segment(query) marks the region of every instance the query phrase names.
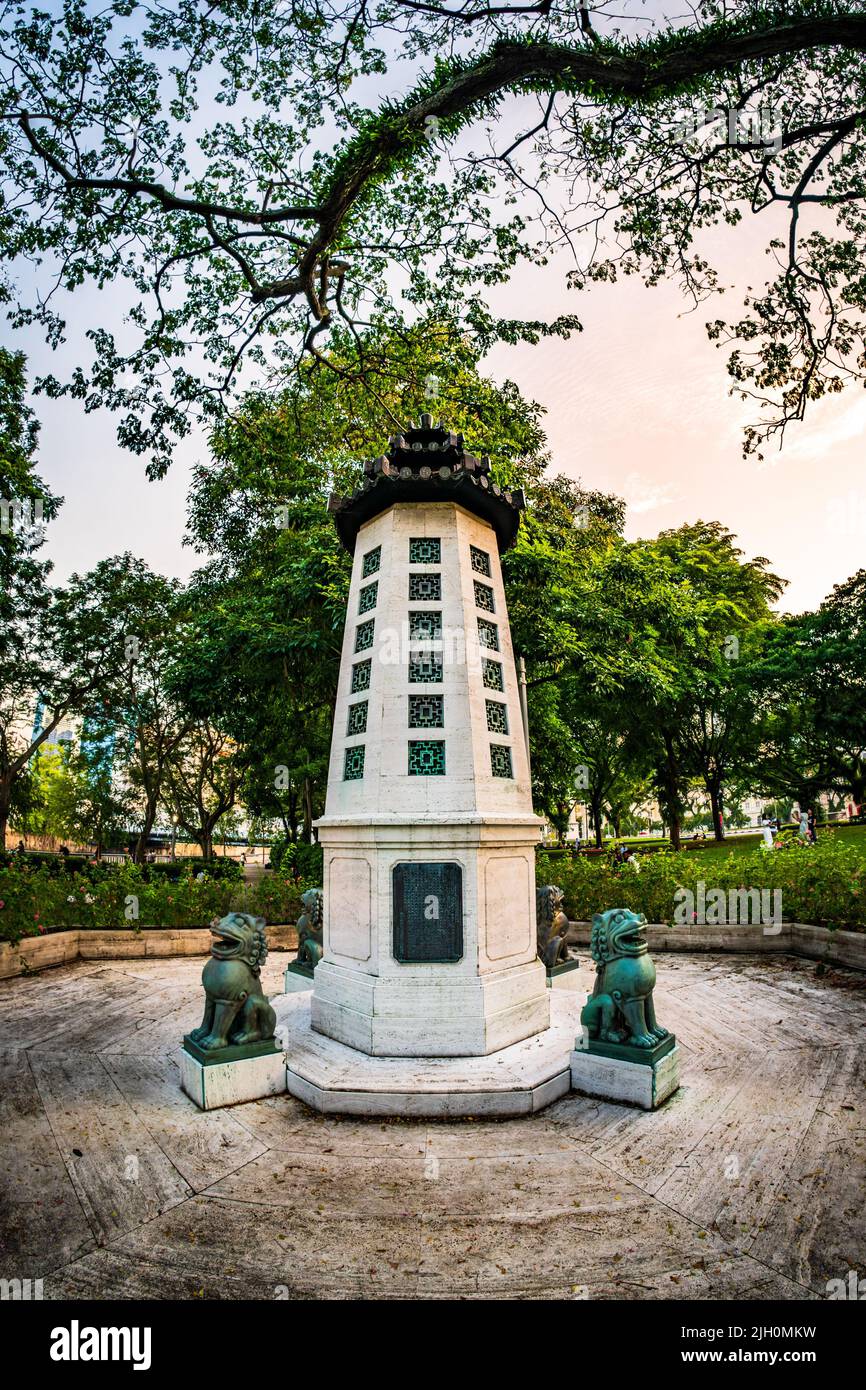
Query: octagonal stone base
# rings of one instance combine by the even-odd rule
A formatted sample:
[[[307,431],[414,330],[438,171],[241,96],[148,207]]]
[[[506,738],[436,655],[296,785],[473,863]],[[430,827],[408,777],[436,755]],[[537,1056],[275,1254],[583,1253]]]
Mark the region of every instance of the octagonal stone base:
[[[379,1056],[449,1057],[491,1054],[548,1029],[549,1006],[542,964],[536,961],[483,976],[469,976],[435,965],[407,971],[402,975],[372,976],[324,960],[318,964],[312,1004],[312,1028],[352,1048]]]
[[[551,1027],[486,1056],[422,1057],[371,1056],[312,1029],[310,1015],[311,994],[294,994],[279,1002],[280,1025],[287,1040],[287,1090],[320,1113],[372,1116],[456,1116],[511,1117],[536,1112],[567,1093],[571,1087],[570,1062],[582,996],[558,991],[550,994]]]

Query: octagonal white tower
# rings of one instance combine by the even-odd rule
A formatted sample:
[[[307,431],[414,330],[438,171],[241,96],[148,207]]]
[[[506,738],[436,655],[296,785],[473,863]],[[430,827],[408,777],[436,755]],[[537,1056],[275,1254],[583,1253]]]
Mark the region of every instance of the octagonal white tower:
[[[528,763],[499,556],[515,537],[523,498],[490,484],[488,463],[464,453],[463,440],[422,417],[421,426],[392,441],[389,454],[367,466],[364,486],[350,499],[331,499],[338,531],[354,560],[334,722],[325,815],[316,823],[324,854],[324,955],[314,974],[312,1028],[364,1052],[388,1056],[459,1056],[491,1053],[549,1027],[549,998],[543,966],[536,956],[534,854],[541,823],[532,811]]]

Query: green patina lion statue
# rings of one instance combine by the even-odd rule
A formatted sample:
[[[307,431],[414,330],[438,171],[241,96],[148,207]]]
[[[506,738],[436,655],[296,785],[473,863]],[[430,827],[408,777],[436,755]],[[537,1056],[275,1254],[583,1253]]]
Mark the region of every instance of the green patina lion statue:
[[[306,966],[313,971],[323,956],[323,891],[318,887],[303,892],[301,900],[305,909],[297,921],[298,942],[297,964]]]
[[[564,894],[562,889],[555,885],[545,885],[537,888],[536,901],[537,953],[548,970],[569,959],[568,950],[565,937],[569,926],[569,921],[563,909]]]
[[[641,1048],[654,1048],[670,1034],[656,1023],[652,993],[656,982],[655,968],[648,952],[646,933],[646,917],[622,908],[608,910],[593,917],[591,939],[591,954],[596,963],[597,973],[594,989],[581,1013],[581,1025],[586,1028],[590,1039],[608,1043],[619,1043]]]
[[[202,1025],[188,1035],[203,1052],[267,1041],[274,1037],[276,1014],[261,989],[260,972],[267,955],[264,919],[241,913],[231,913],[210,927],[212,936],[211,953],[202,973],[202,982],[207,996]]]

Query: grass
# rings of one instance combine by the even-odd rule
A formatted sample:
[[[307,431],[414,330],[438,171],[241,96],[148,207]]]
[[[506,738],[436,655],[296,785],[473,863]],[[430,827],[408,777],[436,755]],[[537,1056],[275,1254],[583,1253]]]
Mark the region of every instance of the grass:
[[[688,852],[700,854],[709,861],[724,859],[731,853],[752,853],[763,838],[759,835],[745,835],[720,842],[713,840],[702,842],[694,849]],[[837,825],[818,829],[818,837],[827,836],[855,849],[866,860],[866,826],[856,826]]]
[[[750,854],[761,844],[762,836],[760,832],[745,832],[718,842],[711,838],[693,843],[688,834],[683,836],[682,844],[688,855],[699,855],[709,863],[727,859],[730,854]],[[856,849],[861,856],[866,860],[866,825],[836,824],[818,828],[818,837],[828,836]],[[655,851],[669,846],[669,840],[654,837],[648,838],[623,837],[620,842],[633,849],[638,858],[644,853]]]

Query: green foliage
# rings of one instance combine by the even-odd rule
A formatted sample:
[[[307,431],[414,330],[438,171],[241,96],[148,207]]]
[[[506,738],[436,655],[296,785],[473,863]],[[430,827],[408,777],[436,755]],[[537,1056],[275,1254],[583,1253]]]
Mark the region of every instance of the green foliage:
[[[866,571],[860,570],[832,592],[816,611],[789,617],[776,626],[750,673],[751,688],[761,703],[764,743],[759,772],[761,787],[773,795],[794,792],[803,802],[811,801],[818,790],[832,790],[843,795],[852,794],[857,805],[866,800]]]
[[[569,862],[560,857],[550,861],[542,854],[537,860],[537,882],[556,882],[565,892],[566,909],[571,919],[585,921],[606,908],[622,906],[644,913],[650,922],[672,922],[676,906],[676,889],[686,888],[697,894],[698,884],[725,890],[745,888],[781,889],[783,920],[859,930],[866,929],[866,860],[860,848],[826,834],[814,845],[799,845],[767,851],[757,849],[708,859],[699,853],[658,852],[643,855],[637,850],[638,869],[631,862],[616,866],[608,856],[590,857],[581,854]]]
[[[273,866],[279,869],[283,877],[321,887],[323,882],[323,848],[317,843],[296,842],[285,845],[278,865]]]
[[[76,363],[65,380],[46,375],[42,389],[119,413],[119,438],[161,474],[195,418],[219,419],[251,378],[278,389],[305,358],[318,363],[334,329],[362,334],[373,318],[398,332],[418,318],[453,314],[480,348],[579,329],[574,313],[544,321],[498,317],[484,296],[527,265],[545,265],[565,243],[578,258],[572,288],[635,273],[651,286],[669,276],[699,305],[719,290],[717,275],[695,243],[707,229],[731,226],[772,202],[790,206],[793,265],[782,241],[771,243],[775,276],[758,293],[748,288],[742,318],[708,325],[714,339],[734,342],[728,368],[739,392],[773,402],[776,418],[756,424],[748,444],[800,417],[809,402],[862,375],[866,296],[860,254],[864,225],[862,7],[857,0],[701,3],[685,21],[628,0],[613,13],[558,0],[542,7],[463,7],[259,0],[253,5],[152,4],[117,0],[103,7],[9,5],[0,14],[0,75],[6,119],[0,132],[0,167],[6,192],[0,219],[0,249],[8,265],[25,271],[2,289],[15,327],[38,328],[53,347],[66,336],[61,304],[88,284],[114,289],[125,322],[122,339],[102,322],[88,332],[93,361]],[[779,110],[786,137],[781,151],[755,140],[684,143],[678,119],[683,107]],[[797,239],[800,202],[824,204],[818,229]]]
[[[75,874],[15,861],[0,867],[0,940],[16,942],[22,938],[70,928],[140,931],[149,927],[166,928],[204,927],[233,909],[264,916],[268,923],[295,922],[300,911],[300,895],[311,883],[272,873],[253,886],[239,885],[237,872],[228,872],[222,867],[215,872],[193,860],[177,878],[155,871],[153,866],[86,866]]]

